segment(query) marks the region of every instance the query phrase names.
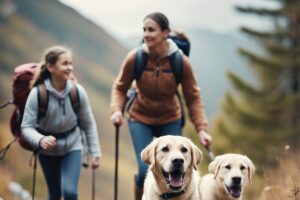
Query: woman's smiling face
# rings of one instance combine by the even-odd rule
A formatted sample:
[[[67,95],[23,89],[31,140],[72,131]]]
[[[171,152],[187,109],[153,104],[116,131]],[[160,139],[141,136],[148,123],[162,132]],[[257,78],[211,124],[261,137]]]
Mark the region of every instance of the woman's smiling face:
[[[150,48],[162,43],[167,37],[169,31],[167,30],[162,30],[158,23],[152,19],[150,18],[146,18],[143,23],[143,40],[146,45]]]

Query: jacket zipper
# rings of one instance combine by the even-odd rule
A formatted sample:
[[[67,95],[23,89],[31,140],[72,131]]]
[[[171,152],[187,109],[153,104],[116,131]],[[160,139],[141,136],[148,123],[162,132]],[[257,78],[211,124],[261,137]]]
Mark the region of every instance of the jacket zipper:
[[[59,100],[59,104],[61,108],[62,106],[63,111],[63,115],[67,114],[66,113],[65,108],[65,101],[63,100]]]
[[[160,76],[159,75],[159,61],[158,63],[157,61],[155,70],[156,74],[156,77]]]
[[[159,60],[156,61],[155,73],[156,77],[154,78],[156,78],[155,89],[155,97],[157,97],[158,90],[157,92],[158,88],[158,79],[160,72],[160,67]],[[155,110],[154,113],[155,119],[157,119],[157,113]]]

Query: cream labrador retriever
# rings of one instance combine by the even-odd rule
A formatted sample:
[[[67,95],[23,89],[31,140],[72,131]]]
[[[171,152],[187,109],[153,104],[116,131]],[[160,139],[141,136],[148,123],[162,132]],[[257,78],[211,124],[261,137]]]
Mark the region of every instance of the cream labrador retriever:
[[[246,156],[238,154],[224,154],[226,155],[217,156],[214,161],[209,164],[209,170],[210,174],[208,174],[202,177],[200,185],[200,190],[203,200],[242,200],[242,196],[243,190],[247,183],[248,182],[252,183],[252,178],[255,172],[255,167],[250,159]]]
[[[194,144],[187,138],[180,136],[163,136],[153,140],[141,153],[142,159],[145,162],[150,165],[146,177],[144,184],[144,192],[142,200],[160,200],[164,199],[181,200],[197,200],[201,199],[200,196],[199,186],[200,176],[197,170],[197,164],[199,164],[202,157],[202,153],[195,144]]]

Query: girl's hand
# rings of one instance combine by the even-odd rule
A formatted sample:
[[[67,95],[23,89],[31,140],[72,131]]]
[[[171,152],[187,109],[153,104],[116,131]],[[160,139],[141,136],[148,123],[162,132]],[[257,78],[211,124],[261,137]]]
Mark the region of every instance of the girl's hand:
[[[120,111],[115,111],[111,116],[111,121],[115,124],[113,125],[121,126],[123,123],[123,119],[122,112]]]
[[[212,144],[212,137],[205,131],[200,131],[198,135],[201,143],[205,146],[208,146],[206,147],[210,146],[211,142]]]
[[[93,157],[91,161],[91,165],[93,169],[95,169],[99,167],[100,163],[100,158],[98,157]]]
[[[46,136],[42,138],[39,143],[40,147],[45,150],[49,150],[53,149],[56,145],[56,138],[52,136]]]

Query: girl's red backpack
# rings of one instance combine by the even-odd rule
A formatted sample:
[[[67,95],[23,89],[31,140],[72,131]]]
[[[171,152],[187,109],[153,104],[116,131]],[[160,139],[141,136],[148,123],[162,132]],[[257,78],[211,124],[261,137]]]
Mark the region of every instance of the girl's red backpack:
[[[31,89],[31,82],[38,68],[38,64],[36,63],[28,63],[19,66],[15,68],[14,73],[12,78],[13,80],[13,99],[12,101],[15,106],[15,108],[12,114],[10,121],[10,127],[13,135],[17,138],[19,142],[22,147],[28,150],[32,150],[32,149],[31,145],[26,142],[21,133],[21,124],[23,116],[25,106],[26,102],[27,99]]]
[[[25,107],[28,96],[31,90],[31,82],[35,75],[39,70],[39,63],[28,63],[16,67],[12,78],[13,80],[13,99],[9,101],[4,105],[0,107],[2,108],[9,104],[14,104],[15,108],[11,116],[10,123],[11,132],[15,137],[23,148],[32,152],[33,148],[29,143],[27,143],[23,136],[21,132],[21,125],[23,117]],[[39,102],[38,119],[44,116],[47,110],[48,102],[48,92],[44,84],[38,84],[38,94]],[[79,95],[77,89],[77,87],[73,87],[70,93],[70,97],[75,114],[78,116],[79,108]],[[73,75],[71,79],[75,84],[77,81],[76,77]]]

